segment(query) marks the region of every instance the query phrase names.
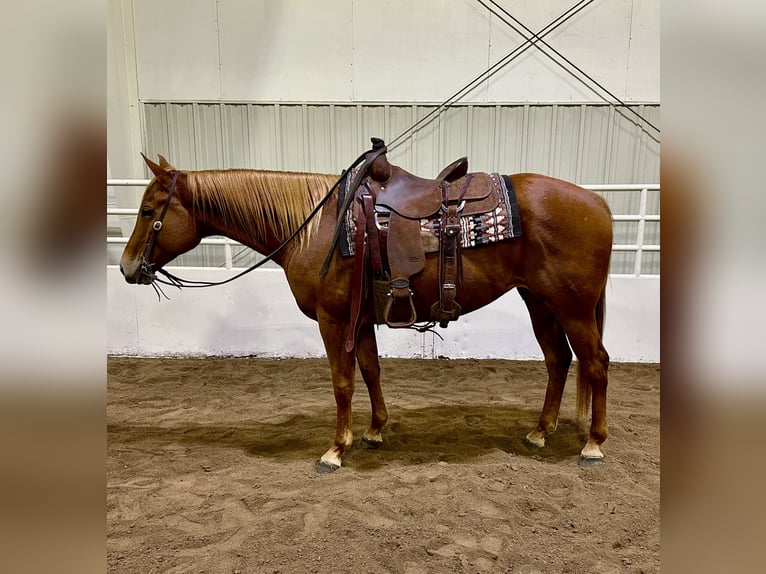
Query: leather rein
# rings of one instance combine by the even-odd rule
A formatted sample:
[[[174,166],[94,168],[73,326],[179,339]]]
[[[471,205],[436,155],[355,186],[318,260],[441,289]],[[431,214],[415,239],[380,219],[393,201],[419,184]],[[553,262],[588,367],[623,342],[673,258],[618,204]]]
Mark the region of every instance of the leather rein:
[[[216,282],[210,281],[198,281],[181,278],[161,268],[155,271],[151,268],[155,265],[149,261],[159,233],[163,226],[163,220],[173,197],[180,171],[174,172],[173,178],[166,202],[159,216],[152,224],[152,229],[141,258],[141,273],[151,279],[151,284],[157,293],[159,299],[163,297],[169,299],[158,283],[179,288],[196,288],[217,286],[231,282],[251,272],[269,262],[282,250],[295,239],[298,235],[320,211],[349,171],[354,169],[360,162],[365,161],[365,165],[358,171],[355,181],[358,186],[372,161],[386,150],[368,150],[361,154],[341,175],[300,226],[282,243],[263,259],[241,272],[225,280]],[[333,238],[323,269],[322,275],[324,275],[334,252],[340,233],[340,224]],[[341,214],[345,212],[350,205],[353,193],[349,195],[341,209]],[[158,278],[157,273],[162,274],[166,279]],[[340,222],[343,216],[339,215]]]

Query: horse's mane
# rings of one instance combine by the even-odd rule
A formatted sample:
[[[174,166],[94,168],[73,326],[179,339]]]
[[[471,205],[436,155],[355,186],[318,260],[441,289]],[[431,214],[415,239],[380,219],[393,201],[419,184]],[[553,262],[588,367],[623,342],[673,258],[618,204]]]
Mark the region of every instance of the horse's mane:
[[[227,228],[242,230],[256,241],[266,240],[263,232],[267,228],[273,232],[279,241],[283,241],[303,223],[334,182],[334,176],[321,174],[239,169],[221,170],[188,171],[187,185],[192,197],[193,208],[197,214],[210,214],[222,218]],[[317,214],[295,240],[301,242],[315,233],[320,218]]]

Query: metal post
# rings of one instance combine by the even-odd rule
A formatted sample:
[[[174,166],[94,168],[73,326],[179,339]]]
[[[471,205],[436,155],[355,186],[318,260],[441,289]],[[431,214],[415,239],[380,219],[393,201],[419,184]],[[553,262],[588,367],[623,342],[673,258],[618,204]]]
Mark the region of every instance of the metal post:
[[[634,276],[641,276],[642,255],[644,240],[644,236],[646,212],[647,200],[648,192],[647,188],[642,188],[640,192],[639,218],[636,242],[637,247],[634,265]]]

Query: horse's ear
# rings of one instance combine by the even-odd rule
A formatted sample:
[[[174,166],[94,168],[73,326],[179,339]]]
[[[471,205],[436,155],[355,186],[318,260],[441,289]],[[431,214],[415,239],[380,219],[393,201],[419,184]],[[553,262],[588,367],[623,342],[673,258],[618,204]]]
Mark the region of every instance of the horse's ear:
[[[155,176],[159,177],[162,175],[167,175],[167,171],[160,165],[158,165],[151,160],[142,153],[140,154],[149,168]]]
[[[160,163],[159,165],[163,168],[172,171],[176,169],[169,163],[165,157],[160,154],[158,154],[159,161]]]
[[[172,168],[169,169],[155,163],[144,155],[142,152],[141,155],[149,168],[155,176],[159,179],[161,184],[168,189],[171,184],[172,179],[170,173]]]

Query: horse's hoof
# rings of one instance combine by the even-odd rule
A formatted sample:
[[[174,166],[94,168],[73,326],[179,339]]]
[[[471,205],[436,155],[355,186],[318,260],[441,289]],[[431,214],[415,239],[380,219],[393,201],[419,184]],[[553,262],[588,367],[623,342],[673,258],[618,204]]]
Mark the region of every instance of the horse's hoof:
[[[323,460],[319,460],[316,465],[316,472],[319,474],[327,474],[335,471],[340,468],[340,466]]]
[[[545,438],[539,435],[535,435],[535,430],[526,435],[523,441],[528,450],[537,451],[544,447],[545,443]]]
[[[375,450],[379,448],[383,443],[383,441],[373,440],[363,436],[359,443],[359,448],[366,450]]]
[[[598,466],[602,462],[603,458],[595,457],[590,457],[581,455],[579,459],[579,466],[586,468],[592,468]]]
[[[523,441],[524,446],[526,447],[528,451],[532,452],[536,452],[540,451],[542,447],[538,444],[532,442],[525,438]]]

